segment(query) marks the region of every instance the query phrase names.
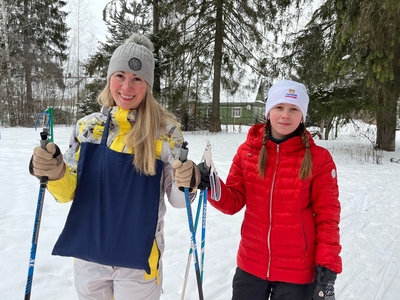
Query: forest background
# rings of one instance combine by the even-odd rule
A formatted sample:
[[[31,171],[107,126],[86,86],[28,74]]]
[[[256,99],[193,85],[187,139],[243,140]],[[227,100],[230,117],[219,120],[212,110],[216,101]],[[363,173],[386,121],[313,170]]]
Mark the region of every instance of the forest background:
[[[103,21],[107,28],[105,39],[100,40],[94,33],[90,0],[33,0],[29,1],[0,0],[0,121],[2,126],[14,126],[32,127],[40,113],[52,107],[55,123],[69,125],[81,116],[99,109],[96,99],[99,92],[105,85],[108,62],[114,49],[134,32],[149,36],[155,46],[156,69],[153,93],[156,99],[177,116],[184,130],[218,132],[222,130],[220,112],[221,99],[228,98],[244,101],[255,101],[234,96],[245,89],[254,93],[259,101],[264,101],[268,89],[278,78],[287,78],[306,83],[311,99],[308,115],[309,125],[318,125],[320,139],[327,139],[343,125],[355,119],[376,124],[376,135],[370,141],[377,150],[395,151],[396,129],[399,125],[400,67],[400,2],[396,0],[320,0],[316,1],[288,0],[148,0],[144,1],[118,0],[100,2]]]

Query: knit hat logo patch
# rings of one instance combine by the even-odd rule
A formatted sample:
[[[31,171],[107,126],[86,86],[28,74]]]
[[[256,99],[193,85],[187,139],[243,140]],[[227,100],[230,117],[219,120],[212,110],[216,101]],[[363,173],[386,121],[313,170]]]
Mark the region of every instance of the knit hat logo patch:
[[[134,57],[135,58],[131,58],[128,63],[129,67],[134,71],[138,71],[141,70],[142,66],[142,63],[138,58]]]
[[[293,99],[297,99],[298,96],[297,95],[295,90],[293,89],[289,89],[288,94],[287,92],[285,97],[288,98]]]

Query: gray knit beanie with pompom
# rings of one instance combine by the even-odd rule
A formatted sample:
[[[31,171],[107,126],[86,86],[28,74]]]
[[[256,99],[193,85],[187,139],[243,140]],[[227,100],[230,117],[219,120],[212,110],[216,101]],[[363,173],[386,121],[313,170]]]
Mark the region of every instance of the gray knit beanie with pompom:
[[[129,72],[143,77],[152,90],[154,79],[154,72],[155,62],[153,54],[154,48],[153,43],[145,36],[137,34],[133,34],[121,45],[115,50],[110,60],[107,73],[107,82],[109,82],[111,75],[116,72],[119,71]]]

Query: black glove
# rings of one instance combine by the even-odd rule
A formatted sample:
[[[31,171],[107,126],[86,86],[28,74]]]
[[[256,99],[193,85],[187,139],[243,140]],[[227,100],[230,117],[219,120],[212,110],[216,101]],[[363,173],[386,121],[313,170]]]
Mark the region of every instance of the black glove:
[[[199,186],[198,184],[198,188],[201,190],[204,190],[208,188],[210,188],[210,179],[209,177],[210,173],[210,169],[206,164],[205,162],[202,162],[198,164],[198,168],[200,172],[201,180]]]
[[[320,266],[316,266],[316,273],[315,280],[314,284],[316,285],[313,296],[312,300],[335,300],[334,286],[336,278],[337,278],[337,274],[325,267]]]

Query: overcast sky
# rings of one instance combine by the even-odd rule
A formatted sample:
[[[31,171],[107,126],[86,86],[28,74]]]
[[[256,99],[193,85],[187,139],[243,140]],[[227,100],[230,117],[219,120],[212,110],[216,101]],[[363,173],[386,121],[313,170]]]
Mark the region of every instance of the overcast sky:
[[[103,41],[105,40],[105,36],[107,32],[107,28],[102,18],[102,12],[105,7],[111,0],[99,0],[95,1],[85,0],[69,0],[64,10],[68,12],[69,14],[66,21],[71,28],[76,27],[76,20],[78,12],[78,3],[80,3],[81,11],[81,16],[83,16],[84,20],[91,24],[88,26],[97,39]],[[83,22],[83,20],[80,21]]]
[[[106,5],[110,0],[99,0],[91,2],[91,8],[93,8],[92,12],[93,14],[93,32],[97,39],[101,41],[105,41],[105,37],[107,33],[107,28],[103,20],[102,19],[102,12],[104,8]]]

